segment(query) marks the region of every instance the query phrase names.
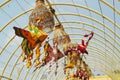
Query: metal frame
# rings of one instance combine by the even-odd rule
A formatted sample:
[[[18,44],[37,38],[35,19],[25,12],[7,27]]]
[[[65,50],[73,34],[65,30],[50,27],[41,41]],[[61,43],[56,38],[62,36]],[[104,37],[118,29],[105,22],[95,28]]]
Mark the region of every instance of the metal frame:
[[[112,68],[115,69],[114,66],[116,65],[112,65],[110,64],[117,63],[120,59],[120,49],[117,48],[112,42],[107,39],[105,39],[105,40],[117,50],[117,52],[112,49],[107,45],[106,46],[110,48],[114,53],[115,51],[115,55],[113,58],[112,52],[109,51],[105,53],[102,49],[101,47],[101,49],[97,49],[96,51],[96,48],[92,46],[91,47],[93,48],[87,48],[90,49],[90,52],[96,53],[98,54],[90,57],[93,58],[98,56],[100,58],[96,61],[97,63],[99,66],[102,62],[101,61],[105,62],[104,65],[105,67],[106,65],[106,70],[105,68],[100,68],[98,67],[100,66],[96,67],[103,71],[111,77],[112,77],[113,74],[110,69]],[[53,6],[70,6],[84,9],[94,13],[102,17],[106,20],[113,24],[117,28],[120,30],[120,26],[108,17],[95,10],[92,9],[84,6],[73,4],[69,4],[61,3],[63,4],[56,3],[54,4],[50,4]],[[116,37],[119,39],[120,39],[120,36],[117,34],[113,32],[115,31],[111,29],[110,30],[109,26],[108,26],[97,20],[92,18],[92,17],[87,16],[82,14],[64,13],[60,13],[62,14],[57,14],[57,16],[68,16],[66,15],[73,16],[79,16],[90,20],[97,23],[97,24],[101,24],[99,25],[103,26],[112,33],[114,33]],[[90,26],[100,31],[106,33],[104,34],[108,36],[113,40],[115,40],[116,44],[116,45],[120,46],[120,43],[114,39],[114,37],[100,29],[98,27],[91,24],[89,24],[85,22],[80,22],[72,21],[64,22],[63,20],[62,24],[69,23],[79,24],[83,24],[89,26]],[[25,11],[24,12],[19,14],[15,17],[6,23],[6,25],[1,28],[0,31],[1,32],[11,23],[16,19],[22,16],[31,11],[33,10],[31,9]],[[2,72],[2,75],[0,76],[3,76],[6,69],[9,63],[11,58],[16,54],[16,52],[20,47],[20,45],[18,45],[18,47],[13,51],[8,60],[6,63],[6,64]],[[115,8],[110,4],[106,1],[104,0],[100,0],[100,1],[113,10],[119,15],[120,15],[120,11]],[[4,46],[0,52],[0,56],[6,48],[13,40],[16,36],[14,35]],[[15,62],[14,66],[13,66],[10,74],[10,78],[12,77],[13,72],[16,67],[17,62],[18,63],[20,56]],[[0,8],[2,7],[11,1],[12,0],[8,0],[6,1],[1,4],[0,3]],[[28,76],[31,69],[29,69],[26,73],[24,79],[25,80],[26,80],[27,76]],[[107,57],[103,55],[105,55],[105,54],[110,57],[109,61],[103,60],[103,59]],[[19,80],[19,76],[20,76],[22,71],[24,68],[24,66],[22,66],[22,67],[19,74],[17,78],[17,80]],[[104,39],[104,38],[103,36],[97,33],[94,34],[96,35]],[[78,29],[80,28],[74,27],[68,27],[66,28]],[[91,43],[98,45],[102,47],[101,45],[92,41]],[[91,68],[93,64],[94,66],[94,61],[90,61],[91,63]],[[35,79],[36,80],[37,80],[37,78],[39,75],[41,70],[38,72],[38,76],[37,75]],[[31,80],[35,76],[36,72],[32,75]],[[77,36],[82,34],[73,34],[75,33],[71,34],[72,35],[74,35]],[[93,39],[95,39],[102,43],[105,43],[95,38]],[[78,39],[72,39],[75,40],[80,40]],[[88,31],[89,33],[89,30],[85,30]],[[88,61],[91,60],[90,58]],[[92,50],[94,50],[95,48],[95,51]],[[95,59],[97,59],[96,57]],[[109,67],[110,67],[109,69],[108,67]],[[107,71],[107,67],[108,69]],[[10,80],[12,79],[8,79]],[[104,50],[104,47],[103,48]]]

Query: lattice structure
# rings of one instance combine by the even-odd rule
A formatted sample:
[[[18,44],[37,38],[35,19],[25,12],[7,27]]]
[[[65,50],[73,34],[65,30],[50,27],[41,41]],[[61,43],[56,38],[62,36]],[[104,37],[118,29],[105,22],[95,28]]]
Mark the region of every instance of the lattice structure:
[[[72,42],[77,43],[81,43],[81,40],[84,39],[83,34],[90,33],[90,31],[93,31],[95,36],[93,38],[87,49],[89,53],[89,55],[84,58],[85,62],[90,66],[94,75],[98,73],[98,74],[102,75],[101,71],[106,75],[107,75],[113,80],[119,80],[120,72],[120,35],[119,37],[120,31],[120,24],[119,20],[120,16],[120,10],[119,6],[120,4],[119,0],[68,0],[48,0],[50,1],[52,6],[55,10],[56,15],[59,19],[65,30],[69,35],[71,39]],[[51,74],[55,73],[52,70],[50,74],[49,75],[47,71],[49,67],[49,65],[47,65],[34,72],[33,73],[34,69],[35,69],[33,65],[31,68],[27,69],[20,59],[21,51],[20,43],[22,42],[22,39],[21,39],[15,35],[13,28],[13,26],[18,26],[21,28],[26,28],[26,27],[28,23],[28,18],[30,14],[33,9],[35,2],[35,0],[30,0],[32,1],[26,0],[0,0],[0,52],[0,79],[5,80],[35,80],[41,80],[45,74],[47,76],[46,80],[56,80],[62,77],[65,80],[65,76],[62,70],[63,66],[64,59],[63,58],[58,61],[60,67],[58,69],[58,73],[56,76]],[[54,63],[51,69],[53,69],[56,67]],[[47,36],[53,36],[53,32],[50,32],[50,35]],[[50,40],[50,44],[53,44],[52,43],[51,38]],[[59,23],[55,19],[56,24]],[[44,54],[45,53],[40,54],[43,56]],[[94,70],[99,70],[99,71],[94,72],[96,71]]]

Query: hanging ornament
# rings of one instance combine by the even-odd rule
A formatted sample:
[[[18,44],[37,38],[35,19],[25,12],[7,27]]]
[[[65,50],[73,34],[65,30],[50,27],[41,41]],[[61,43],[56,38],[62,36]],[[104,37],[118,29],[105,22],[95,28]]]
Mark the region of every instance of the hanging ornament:
[[[85,77],[89,79],[89,77],[93,76],[92,75],[92,71],[91,71],[89,66],[86,64],[85,67]]]
[[[53,40],[53,44],[57,43],[58,45],[61,44],[65,44],[70,42],[70,38],[68,34],[64,31],[64,29],[62,25],[58,25],[56,26],[55,27],[55,28]]]
[[[29,55],[27,58],[27,62],[26,67],[29,68],[32,64],[31,60],[31,56]]]
[[[72,59],[72,55],[70,54],[69,54],[67,56],[67,63],[65,69],[73,69],[74,67],[74,63]]]
[[[30,16],[29,17],[29,27],[30,29],[34,27],[38,27],[36,28],[41,29],[44,31],[48,30],[47,31],[53,30],[54,26],[54,19],[53,15],[49,9],[45,6],[44,0],[36,0],[36,6],[33,10]]]
[[[56,64],[55,75],[57,75],[58,63],[57,61]]]
[[[64,53],[67,57],[67,64],[66,68],[74,68],[74,66],[76,66],[79,58],[79,54],[77,50],[77,44],[73,43],[70,42],[70,43],[64,45],[63,49]]]
[[[51,45],[50,45],[48,41],[49,40],[45,41],[44,48],[44,56],[42,60],[44,65],[46,65],[46,63],[50,62],[52,59],[54,55],[53,53],[53,49]]]
[[[28,68],[32,65],[31,61],[33,58],[33,50],[30,49],[27,44],[28,44],[28,41],[25,39],[24,38],[21,45],[22,49],[22,56],[21,57],[23,60],[22,59],[23,63],[26,59],[27,61],[26,67]]]
[[[77,49],[79,51],[83,54],[86,53],[84,54],[88,54],[88,51],[86,49],[89,43],[89,42],[92,38],[94,34],[94,32],[89,33],[91,34],[85,34],[84,37],[89,37],[89,38],[86,43],[85,45],[84,40],[82,40],[81,44],[78,44]]]
[[[66,57],[64,57],[64,67],[63,71],[64,69],[64,74],[66,74],[66,70],[65,67],[67,66],[66,63]]]
[[[85,60],[84,62],[82,59],[81,64],[80,66],[77,66],[77,69],[74,75],[74,77],[80,79],[85,80],[89,80],[89,78],[91,75],[92,74],[90,69],[86,63],[85,64]]]
[[[68,53],[72,54],[73,47],[74,49],[78,46],[76,45],[78,44],[70,42],[68,43],[63,45],[63,51],[65,55],[70,54]]]
[[[38,30],[37,28],[32,32],[25,30],[20,28],[14,27],[15,33],[16,35],[23,38],[23,40],[21,44],[22,50],[22,58],[21,58],[23,62],[24,60],[25,62],[26,58],[28,63],[25,65],[29,68],[31,65],[31,61],[33,58],[33,53],[34,55],[33,50],[35,47],[36,49],[36,58],[35,63],[36,61],[36,66],[40,64],[39,60],[40,56],[40,52],[39,49],[43,41],[47,38],[47,34],[41,30]],[[36,46],[39,45],[39,47]],[[35,31],[37,32],[34,32]]]
[[[58,63],[58,59],[62,58],[64,56],[60,50],[58,48],[58,44],[56,42],[53,47],[54,59],[55,64],[56,62],[56,66],[55,75],[57,75]]]
[[[37,29],[37,33],[28,31],[20,28],[14,27],[15,33],[16,35],[25,39],[28,41],[28,46],[30,49],[34,49],[36,47],[37,43],[41,43],[40,44],[47,38],[47,33],[46,33],[41,30],[39,30],[36,28]]]
[[[59,60],[58,59],[62,58],[64,56],[62,52],[58,49],[58,44],[56,42],[53,47],[54,60],[55,62]]]
[[[52,65],[51,61],[49,64],[48,71],[47,69],[48,74],[50,74]]]
[[[40,61],[39,61],[41,53],[40,54],[40,49],[39,49],[41,45],[39,43],[36,49],[36,55],[35,64],[36,62],[35,66],[36,68],[39,64],[40,66]]]
[[[69,68],[67,69],[66,80],[70,80],[70,69]]]

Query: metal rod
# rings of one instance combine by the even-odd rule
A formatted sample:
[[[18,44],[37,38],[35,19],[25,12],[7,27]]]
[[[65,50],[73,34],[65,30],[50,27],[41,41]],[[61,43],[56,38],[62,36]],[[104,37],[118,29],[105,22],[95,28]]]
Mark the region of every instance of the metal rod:
[[[12,0],[8,0],[6,1],[1,4],[0,3],[0,8],[6,4]]]
[[[56,14],[54,13],[56,12],[51,11],[55,17],[58,22],[59,25],[61,25],[61,23]],[[54,10],[52,7],[51,3],[47,0],[45,1],[47,2],[49,7],[50,7],[51,10]]]
[[[1,78],[6,78],[4,79],[13,80],[7,77],[3,76],[0,75],[0,79],[1,80]]]

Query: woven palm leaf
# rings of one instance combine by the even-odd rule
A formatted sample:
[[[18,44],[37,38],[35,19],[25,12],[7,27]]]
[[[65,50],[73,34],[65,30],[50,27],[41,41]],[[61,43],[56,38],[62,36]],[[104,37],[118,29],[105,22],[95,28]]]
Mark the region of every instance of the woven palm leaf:
[[[32,25],[39,28],[44,30],[45,32],[47,30],[48,31],[53,29],[54,25],[54,19],[53,15],[47,7],[45,6],[44,1],[45,0],[37,0],[36,2],[36,6],[33,10],[30,16],[29,17],[29,25],[32,26]]]
[[[53,43],[64,44],[69,43],[71,41],[69,36],[64,30],[62,25],[58,25],[56,26],[55,27],[54,35],[53,39]]]

